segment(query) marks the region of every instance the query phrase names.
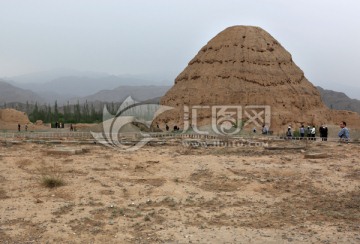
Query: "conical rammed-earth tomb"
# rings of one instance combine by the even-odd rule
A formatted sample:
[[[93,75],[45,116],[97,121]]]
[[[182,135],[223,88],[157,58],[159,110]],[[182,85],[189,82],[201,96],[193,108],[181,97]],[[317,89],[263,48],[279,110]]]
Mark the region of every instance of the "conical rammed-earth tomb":
[[[259,27],[245,26],[232,26],[221,32],[208,42],[189,63],[187,67],[178,75],[173,86],[161,100],[160,104],[175,108],[166,112],[156,118],[155,123],[160,124],[166,123],[170,126],[178,125],[180,129],[184,127],[184,106],[188,107],[190,120],[193,120],[192,107],[233,106],[241,106],[243,118],[247,108],[268,106],[270,117],[267,121],[257,123],[268,123],[273,131],[282,131],[287,124],[299,125],[303,123],[307,125],[318,125],[332,121],[333,113],[323,104],[319,92],[306,78],[303,71],[293,62],[291,55],[283,46],[268,33]],[[197,125],[210,125],[214,116],[211,109],[197,109]],[[351,120],[360,117],[350,112]],[[248,127],[256,126],[249,123]]]

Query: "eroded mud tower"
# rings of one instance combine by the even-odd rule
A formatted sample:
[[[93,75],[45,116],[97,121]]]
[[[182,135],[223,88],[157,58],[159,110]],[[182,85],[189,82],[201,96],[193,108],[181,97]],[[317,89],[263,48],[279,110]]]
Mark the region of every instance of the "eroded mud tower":
[[[232,26],[221,32],[208,42],[188,64],[188,66],[176,77],[174,85],[161,100],[162,105],[174,107],[174,109],[164,113],[156,119],[154,123],[184,126],[184,106],[194,106],[235,105],[242,106],[243,110],[248,106],[261,106],[265,105],[271,108],[270,127],[275,131],[283,130],[286,124],[314,124],[329,123],[332,119],[332,112],[323,104],[319,92],[306,78],[303,71],[293,62],[291,54],[276,40],[268,33],[259,27],[245,26]],[[211,123],[212,114],[211,110],[202,109],[198,113],[197,124],[202,125],[207,125]],[[190,121],[192,115],[190,111]]]

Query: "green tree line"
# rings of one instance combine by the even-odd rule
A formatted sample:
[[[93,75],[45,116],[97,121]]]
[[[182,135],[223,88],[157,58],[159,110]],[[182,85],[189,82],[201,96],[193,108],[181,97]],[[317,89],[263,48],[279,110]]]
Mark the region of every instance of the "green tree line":
[[[57,122],[66,123],[98,123],[102,121],[102,112],[96,110],[93,104],[84,103],[80,105],[79,103],[70,105],[69,103],[63,106],[60,110],[56,100],[53,106],[49,105],[51,104],[39,106],[36,102],[32,109],[29,108],[28,104],[26,105],[26,109],[29,116],[29,120],[32,122],[36,122],[37,120],[41,120],[45,123],[53,123]]]
[[[132,116],[136,115],[137,118],[146,121],[151,120],[157,110],[158,106],[157,104],[148,104],[134,107],[130,106],[132,104],[123,104],[123,102],[114,102],[108,103],[104,102],[90,103],[86,102],[82,104],[78,102],[75,104],[69,104],[69,101],[66,105],[58,106],[57,100],[52,105],[48,104],[39,104],[36,102],[35,104],[25,103],[4,103],[0,108],[11,108],[25,112],[28,116],[30,121],[34,123],[38,120],[41,120],[45,123],[55,124],[56,122],[68,124],[83,123],[98,123],[102,122],[103,116],[103,109],[105,105],[109,113],[115,115],[118,111],[121,105],[125,107],[129,106],[131,107],[122,114],[125,116]]]

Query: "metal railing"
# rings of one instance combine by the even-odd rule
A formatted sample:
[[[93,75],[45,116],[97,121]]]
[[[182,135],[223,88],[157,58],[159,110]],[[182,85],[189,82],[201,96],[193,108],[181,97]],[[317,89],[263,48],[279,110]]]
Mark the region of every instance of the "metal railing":
[[[160,139],[167,139],[171,138],[188,139],[209,140],[213,139],[222,140],[239,140],[243,139],[266,140],[278,140],[301,141],[320,141],[323,139],[319,137],[303,137],[305,138],[295,137],[289,138],[284,136],[264,135],[236,135],[232,136],[216,135],[208,135],[193,133],[164,132],[152,132],[148,133],[132,132],[128,132],[124,133],[103,133],[102,135],[106,138],[129,138],[134,140],[145,137],[148,137]],[[0,132],[0,140],[3,139],[17,140],[22,139],[69,139],[96,140],[90,132]],[[335,142],[340,140],[338,138],[327,138],[327,141]]]
[[[47,139],[70,138],[86,138],[90,139],[93,138],[90,132],[15,132],[11,133],[7,132],[0,132],[0,138],[12,138],[17,139],[15,138],[22,139],[36,139],[43,138]]]

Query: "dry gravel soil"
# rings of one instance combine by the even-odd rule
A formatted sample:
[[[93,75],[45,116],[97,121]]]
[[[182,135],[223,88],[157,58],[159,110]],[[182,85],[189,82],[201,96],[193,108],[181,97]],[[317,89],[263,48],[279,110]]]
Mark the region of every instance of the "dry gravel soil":
[[[360,243],[360,145],[317,141],[305,144],[302,150],[295,148],[302,142],[278,142],[272,146],[291,147],[287,150],[268,150],[261,147],[251,147],[227,148],[221,147],[195,148],[178,145],[148,146],[133,152],[125,152],[97,145],[87,145],[85,153],[73,155],[51,154],[60,145],[25,143],[13,145],[0,144],[0,243],[290,243]],[[44,185],[45,176],[56,179],[65,185],[51,188]],[[305,153],[326,153],[325,158],[305,159]],[[71,148],[82,148],[78,145],[70,145]]]

